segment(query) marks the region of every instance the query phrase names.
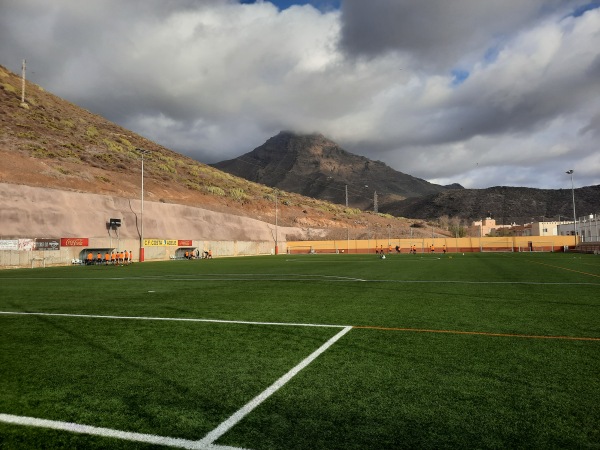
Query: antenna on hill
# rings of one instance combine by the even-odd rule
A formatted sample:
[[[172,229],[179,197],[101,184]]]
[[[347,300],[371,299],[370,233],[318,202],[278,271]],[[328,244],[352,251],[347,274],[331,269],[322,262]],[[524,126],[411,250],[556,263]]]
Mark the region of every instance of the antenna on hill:
[[[373,199],[374,207],[374,213],[378,214],[378,200],[377,193],[375,190],[374,195],[374,201]]]
[[[23,59],[22,64],[22,89],[21,104],[24,104],[25,102],[25,87],[26,67],[26,61],[27,60]]]

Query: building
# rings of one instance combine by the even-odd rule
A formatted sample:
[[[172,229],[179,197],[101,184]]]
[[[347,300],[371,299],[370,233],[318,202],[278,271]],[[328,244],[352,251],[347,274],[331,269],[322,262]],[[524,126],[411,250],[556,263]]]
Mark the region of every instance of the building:
[[[558,229],[559,225],[566,225],[570,224],[572,230],[573,226],[573,222],[563,221],[550,221],[546,222],[531,222],[531,236],[558,236],[559,234]]]
[[[487,218],[477,221],[473,221],[471,226],[469,228],[469,235],[474,236],[486,236],[491,235],[498,234],[499,230],[507,229],[511,229],[516,224],[508,225],[500,225],[496,223],[495,219],[489,217],[485,217]]]
[[[575,229],[576,228],[579,242],[600,242],[600,214],[591,214],[578,218],[575,228],[573,222],[561,223],[558,227],[558,235],[563,236],[574,235]]]

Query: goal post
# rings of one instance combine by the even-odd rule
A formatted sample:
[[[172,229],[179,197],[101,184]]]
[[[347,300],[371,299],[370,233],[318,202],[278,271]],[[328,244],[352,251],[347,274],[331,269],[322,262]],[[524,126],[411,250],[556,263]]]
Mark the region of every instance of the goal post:
[[[526,246],[519,246],[519,252],[555,252],[555,243],[552,241],[529,241]]]
[[[485,238],[481,240],[480,251],[483,252],[514,252],[514,243],[512,238]]]

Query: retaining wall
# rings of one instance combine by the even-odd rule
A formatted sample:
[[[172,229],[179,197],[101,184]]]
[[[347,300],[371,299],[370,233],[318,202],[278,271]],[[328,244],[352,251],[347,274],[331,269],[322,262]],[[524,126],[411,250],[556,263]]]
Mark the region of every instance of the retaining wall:
[[[92,251],[94,259],[99,251],[104,258],[105,252],[124,250],[131,251],[133,255],[132,260],[138,263],[140,254],[139,240],[135,239],[90,238],[87,246],[77,246],[61,247],[55,250],[0,250],[0,268],[17,268],[42,267],[72,264],[74,260],[85,260],[87,254]],[[192,240],[190,245],[156,245],[144,247],[144,261],[152,261],[169,260],[183,257],[186,251],[212,251],[213,258],[224,257],[266,255],[275,253],[274,243],[269,241],[224,241]]]

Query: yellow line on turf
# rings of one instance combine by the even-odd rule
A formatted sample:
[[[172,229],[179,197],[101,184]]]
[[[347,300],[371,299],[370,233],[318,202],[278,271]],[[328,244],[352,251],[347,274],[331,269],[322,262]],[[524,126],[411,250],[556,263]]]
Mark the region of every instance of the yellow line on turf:
[[[537,261],[531,260],[527,260],[530,262],[549,267],[556,268],[560,269],[577,273],[600,278],[600,275],[585,272],[558,266],[548,264]]]
[[[424,329],[414,328],[384,327],[374,326],[354,326],[355,329],[366,329],[388,331],[401,331],[408,332],[431,333],[459,334],[464,335],[478,335],[496,337],[511,337],[535,339],[556,339],[565,340],[588,341],[600,341],[600,337],[587,337],[565,336],[554,336],[534,335],[486,332],[471,331],[449,330]]]

